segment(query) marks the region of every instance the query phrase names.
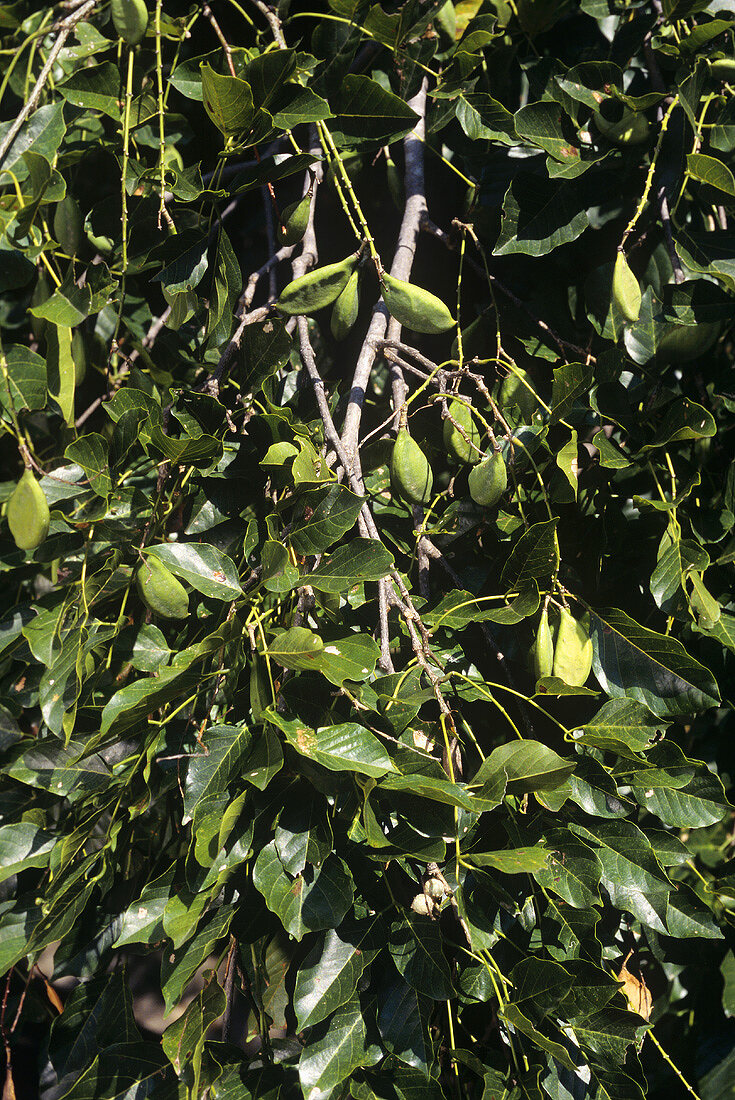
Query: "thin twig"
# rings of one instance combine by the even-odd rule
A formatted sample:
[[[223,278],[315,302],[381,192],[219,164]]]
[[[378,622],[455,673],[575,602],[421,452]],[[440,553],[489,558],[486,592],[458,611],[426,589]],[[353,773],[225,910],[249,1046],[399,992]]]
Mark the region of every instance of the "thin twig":
[[[53,66],[68,36],[78,23],[83,22],[96,6],[97,0],[87,0],[82,6],[57,24],[59,32],[58,36],[50,50],[48,56],[34,87],[14,122],[0,145],[0,165],[1,165],[20,130],[28,117],[35,108]]]

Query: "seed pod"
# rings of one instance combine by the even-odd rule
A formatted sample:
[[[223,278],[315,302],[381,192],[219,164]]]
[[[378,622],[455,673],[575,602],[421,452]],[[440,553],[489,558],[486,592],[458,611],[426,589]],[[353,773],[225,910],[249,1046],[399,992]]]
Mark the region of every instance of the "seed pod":
[[[735,77],[735,59],[731,58],[721,58],[709,62],[709,70],[712,77],[717,80],[724,81],[732,81]]]
[[[480,433],[475,423],[469,406],[460,400],[455,399],[449,402],[449,409],[452,419],[446,418],[443,423],[443,441],[446,451],[455,457],[462,464],[470,463],[474,464],[480,461],[482,455],[479,449]],[[471,442],[467,441],[456,427],[452,420],[462,428]]]
[[[354,253],[339,262],[315,269],[293,281],[285,287],[276,303],[276,307],[282,312],[289,315],[311,314],[333,303],[340,295],[357,265],[358,253]]]
[[[484,507],[491,507],[498,503],[507,486],[507,471],[505,462],[500,452],[494,452],[473,468],[468,477],[468,485],[471,498],[477,504]]]
[[[593,650],[591,639],[583,622],[574,618],[569,610],[562,608],[560,614],[560,620],[554,652],[553,674],[569,686],[580,687],[584,685],[591,671]]]
[[[75,386],[79,386],[85,378],[87,369],[87,356],[86,345],[84,335],[80,329],[75,329],[72,334],[71,347],[71,354],[74,364],[74,369],[75,373],[74,382]]]
[[[389,273],[384,272],[382,279],[382,294],[388,311],[401,325],[421,333],[436,334],[446,331],[455,326],[456,322],[443,301],[425,289],[392,277]]]
[[[533,649],[533,668],[536,679],[552,675],[554,655],[554,645],[548,617],[548,608],[544,606],[541,616]]]
[[[640,287],[636,278],[629,266],[623,251],[617,251],[612,283],[612,299],[619,311],[627,321],[634,322],[639,319],[642,297]]]
[[[78,204],[73,196],[68,194],[56,205],[53,222],[53,234],[65,253],[69,256],[75,256],[79,249],[81,241],[83,226],[83,220]]]
[[[518,408],[523,423],[530,423],[537,406],[537,402],[532,381],[526,370],[521,369],[516,372],[511,372],[504,378],[499,393],[499,402],[504,411],[514,406]]]
[[[618,101],[607,100],[594,115],[594,122],[600,133],[613,143],[621,146],[641,144],[647,140],[649,132],[649,123],[644,115],[633,111]]]
[[[333,306],[330,323],[331,332],[336,340],[342,340],[346,338],[356,321],[359,310],[359,270],[355,270]]]
[[[415,895],[411,903],[411,909],[419,915],[432,916],[433,912],[433,901],[423,893]]]
[[[22,550],[31,550],[43,543],[48,534],[50,522],[50,513],[48,503],[43,492],[32,471],[26,467],[8,503],[6,515],[11,534],[18,548]]]
[[[63,249],[67,256],[76,256],[81,242],[81,230],[83,230],[83,222],[79,205],[74,196],[66,194],[61,202],[57,202],[54,212],[54,236]]]
[[[112,20],[116,33],[130,46],[135,46],[141,41],[146,32],[148,24],[148,11],[144,0],[112,0],[111,6]]]
[[[308,224],[312,196],[312,192],[310,189],[302,199],[286,207],[281,213],[281,222],[277,229],[278,242],[283,246],[289,246],[295,244],[303,238]]]
[[[413,504],[426,504],[431,499],[433,484],[433,474],[425,455],[406,429],[401,429],[398,433],[391,457],[391,478],[396,489],[403,499]]]
[[[162,158],[164,167],[174,169],[177,171],[183,171],[184,166],[181,154],[175,145],[165,145],[163,151],[163,156]]]
[[[187,618],[189,612],[187,591],[175,576],[155,557],[150,557],[141,563],[136,572],[136,584],[142,601],[148,609],[164,618],[177,619]]]

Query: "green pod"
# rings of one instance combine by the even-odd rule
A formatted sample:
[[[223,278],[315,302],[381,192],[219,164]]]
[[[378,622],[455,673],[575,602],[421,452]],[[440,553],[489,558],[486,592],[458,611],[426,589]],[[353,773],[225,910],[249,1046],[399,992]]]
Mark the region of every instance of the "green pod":
[[[163,151],[163,155],[162,159],[164,167],[173,169],[177,171],[183,171],[184,167],[183,159],[178,149],[175,145],[165,145]]]
[[[433,474],[427,458],[406,429],[400,429],[391,455],[391,478],[394,486],[403,499],[414,504],[425,504],[430,501],[433,487]]]
[[[148,11],[144,0],[111,0],[111,10],[113,25],[117,34],[130,46],[135,46],[141,41],[146,32],[148,24]]]
[[[359,270],[355,270],[349,278],[347,283],[334,304],[332,311],[330,323],[331,332],[336,340],[341,340],[345,339],[356,322],[359,310]]]
[[[141,563],[136,572],[136,585],[142,601],[150,611],[165,618],[176,619],[186,618],[189,613],[187,591],[177,578],[155,557],[149,557]]]
[[[6,515],[11,534],[18,548],[22,550],[31,550],[43,543],[48,534],[50,523],[49,505],[41,488],[32,471],[26,468],[8,502]]]
[[[569,686],[580,687],[584,685],[590,673],[592,665],[593,645],[583,621],[575,619],[568,609],[562,608],[560,612],[560,621],[554,651],[553,674]]]
[[[79,206],[74,197],[68,194],[56,205],[53,222],[53,234],[63,250],[69,256],[75,256],[78,252],[82,237],[83,227],[83,221]]]
[[[499,403],[504,411],[514,406],[518,408],[523,423],[530,423],[537,406],[533,383],[528,373],[521,369],[516,372],[509,373],[503,380],[499,393]]]
[[[298,243],[303,237],[307,228],[311,204],[312,193],[311,189],[301,200],[286,207],[281,213],[281,222],[277,228],[277,235],[279,243],[283,246],[288,246]]]
[[[358,253],[354,253],[343,260],[311,271],[293,281],[286,286],[275,304],[278,310],[289,315],[311,314],[331,304],[339,297],[357,266]]]
[[[639,319],[642,297],[640,287],[636,278],[629,266],[623,251],[618,251],[614,268],[612,284],[612,299],[619,311],[628,322],[635,322]]]
[[[468,485],[471,498],[477,504],[484,507],[491,507],[498,503],[507,486],[507,470],[505,462],[500,452],[494,452],[472,469],[468,478]]]
[[[611,142],[620,146],[635,145],[645,142],[649,134],[649,123],[643,114],[634,112],[629,108],[616,100],[607,100],[594,115],[595,124],[599,132]]]
[[[72,332],[71,349],[71,353],[74,364],[75,376],[75,386],[79,386],[83,381],[86,375],[87,367],[87,355],[86,344],[83,332],[77,328]]]
[[[458,462],[465,464],[469,463],[474,464],[480,461],[482,455],[479,449],[480,433],[471,414],[470,407],[462,401],[453,398],[448,407],[452,419],[446,418],[443,423],[443,441],[446,451],[456,458]],[[452,421],[456,422],[464,431],[470,442],[467,441]]]
[[[552,675],[554,656],[554,646],[552,634],[549,622],[548,610],[545,606],[542,611],[533,648],[533,671],[537,680]]]
[[[425,289],[395,278],[385,271],[382,278],[382,294],[388,311],[400,324],[417,332],[432,334],[442,333],[454,327],[456,323],[445,303]]]
[[[709,70],[712,77],[717,80],[729,82],[735,79],[735,59],[731,58],[720,58],[709,62]]]

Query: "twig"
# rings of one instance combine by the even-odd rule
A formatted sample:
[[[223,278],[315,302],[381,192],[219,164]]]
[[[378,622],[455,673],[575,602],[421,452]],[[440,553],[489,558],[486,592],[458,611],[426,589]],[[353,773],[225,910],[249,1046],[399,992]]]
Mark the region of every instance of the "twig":
[[[209,5],[205,3],[202,8],[202,14],[207,18],[222,46],[231,76],[237,76],[232,59],[232,51]]]
[[[657,189],[656,196],[667,246],[673,269],[675,282],[679,285],[685,278],[680,259],[677,252],[672,230],[671,217],[665,183],[662,182]],[[667,90],[663,79],[651,45],[652,30],[645,37],[643,48],[650,80],[654,91],[663,93]],[[657,105],[656,112],[657,127],[660,127],[664,117],[663,101]],[[662,14],[659,7],[659,21]]]
[[[280,49],[286,49],[287,45],[281,28],[281,24],[278,16],[275,10],[262,0],[250,0],[254,5],[265,17],[270,27],[275,42]]]
[[[28,117],[35,108],[50,72],[67,38],[76,25],[86,19],[96,5],[97,0],[87,0],[84,4],[58,23],[59,34],[49,52],[48,56],[34,87],[12,126],[0,145],[0,165],[1,165],[20,130]]]

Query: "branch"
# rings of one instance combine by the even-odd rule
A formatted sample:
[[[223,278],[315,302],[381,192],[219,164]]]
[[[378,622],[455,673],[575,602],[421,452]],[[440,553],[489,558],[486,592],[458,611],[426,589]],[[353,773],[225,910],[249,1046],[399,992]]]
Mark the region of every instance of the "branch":
[[[427,209],[424,191],[423,142],[425,131],[425,118],[427,83],[425,78],[419,91],[408,103],[419,116],[415,129],[404,139],[406,203],[390,273],[396,278],[409,281],[422,219]],[[400,326],[389,320],[388,312],[381,298],[376,305],[355,368],[342,433],[342,442],[362,480],[359,462],[359,431],[366,390],[377,353],[377,341],[382,340],[389,330],[395,339],[400,334]]]
[[[87,0],[84,4],[58,23],[59,34],[49,52],[48,56],[34,87],[15,121],[0,145],[0,165],[1,165],[20,130],[28,117],[35,108],[50,72],[68,36],[77,24],[85,20],[95,7],[97,0]]]

